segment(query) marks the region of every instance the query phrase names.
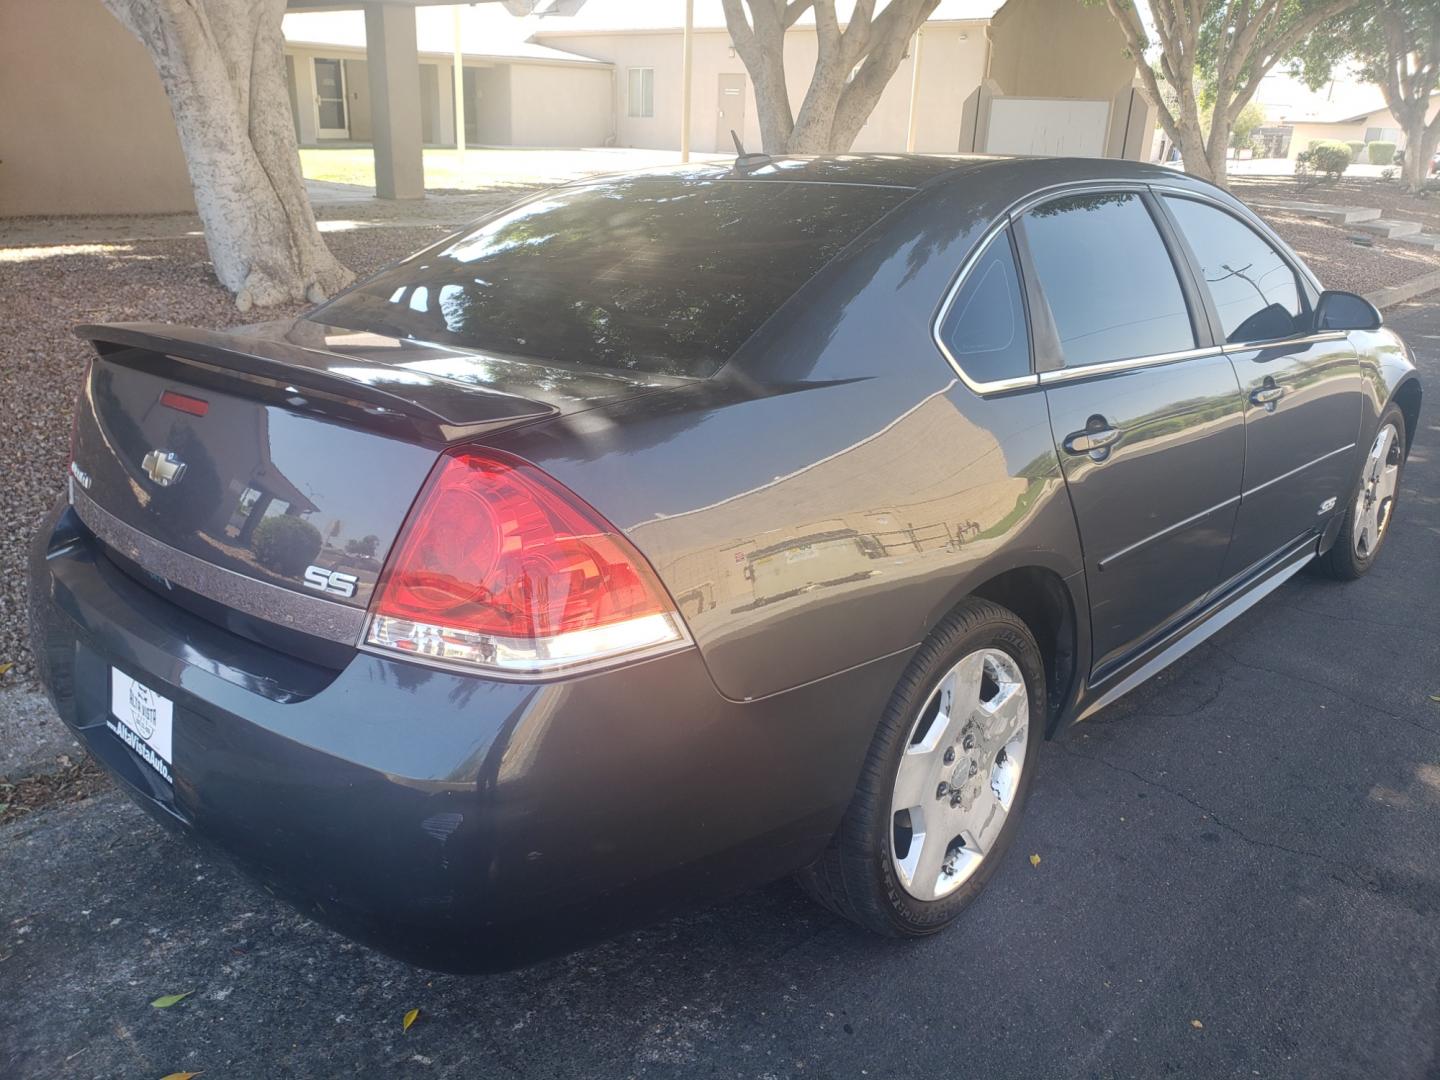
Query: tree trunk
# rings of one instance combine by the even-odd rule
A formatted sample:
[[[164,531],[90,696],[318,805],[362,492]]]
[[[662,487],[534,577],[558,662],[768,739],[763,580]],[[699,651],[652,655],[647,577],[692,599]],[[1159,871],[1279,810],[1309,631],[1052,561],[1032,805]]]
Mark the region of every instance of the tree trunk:
[[[892,0],[879,16],[873,16],[874,1],[854,5],[851,23],[842,31],[836,16],[834,0],[748,0],[749,19],[745,15],[744,0],[722,0],[732,42],[753,80],[765,153],[819,154],[848,152],[904,56],[907,41],[936,8],[940,0]],[[798,115],[791,112],[784,67],[784,34],[801,13],[813,6],[815,13],[818,57]]]
[[[1223,155],[1218,171],[1213,164],[1209,147],[1198,125],[1194,126],[1183,124],[1179,127],[1177,143],[1185,172],[1213,183],[1224,184],[1225,174]]]
[[[1422,121],[1414,132],[1407,124],[1406,131],[1407,141],[1404,168],[1404,179],[1408,190],[1413,193],[1421,191],[1429,178],[1430,164],[1440,143],[1440,122],[1427,125]]]
[[[101,0],[150,52],[171,106],[216,276],[235,296],[239,309],[303,300],[319,301],[351,282],[355,275],[335,259],[318,233],[301,174],[286,85],[281,24],[286,0]]]

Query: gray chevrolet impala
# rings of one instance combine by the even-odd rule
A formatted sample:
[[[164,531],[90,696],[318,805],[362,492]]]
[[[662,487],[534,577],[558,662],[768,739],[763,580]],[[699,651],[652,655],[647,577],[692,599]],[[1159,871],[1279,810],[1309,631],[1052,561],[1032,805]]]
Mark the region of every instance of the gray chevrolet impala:
[[[1224,191],[1164,169],[1114,161],[873,156],[778,160],[752,154],[729,166],[686,167],[576,183],[524,201],[382,272],[300,319],[226,332],[139,323],[80,327],[95,349],[77,404],[67,492],[36,536],[31,564],[33,645],[56,709],[88,750],[154,818],[227,854],[275,892],[340,931],[423,966],[463,972],[509,968],[789,873],[840,916],[895,938],[939,932],[977,896],[1012,843],[1043,741],[1151,677],[1303,569],[1361,579],[1385,546],[1422,394],[1406,348],[1366,300],[1324,288],[1267,225]]]

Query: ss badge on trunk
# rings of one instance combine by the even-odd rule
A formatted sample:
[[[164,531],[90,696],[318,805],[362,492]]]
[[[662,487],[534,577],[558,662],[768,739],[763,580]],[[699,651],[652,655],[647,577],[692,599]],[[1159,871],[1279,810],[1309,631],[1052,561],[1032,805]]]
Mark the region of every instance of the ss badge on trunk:
[[[312,589],[345,597],[354,597],[358,581],[357,575],[327,570],[320,566],[312,565],[307,567],[304,573],[304,585]]]

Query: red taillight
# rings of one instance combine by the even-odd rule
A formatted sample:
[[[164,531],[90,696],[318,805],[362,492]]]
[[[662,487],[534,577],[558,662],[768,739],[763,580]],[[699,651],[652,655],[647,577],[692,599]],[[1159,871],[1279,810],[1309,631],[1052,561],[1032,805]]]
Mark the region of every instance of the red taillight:
[[[416,503],[378,585],[366,640],[371,645],[518,674],[543,674],[684,644],[685,633],[662,585],[634,546],[591,508],[536,467],[498,452],[471,448],[444,454]]]

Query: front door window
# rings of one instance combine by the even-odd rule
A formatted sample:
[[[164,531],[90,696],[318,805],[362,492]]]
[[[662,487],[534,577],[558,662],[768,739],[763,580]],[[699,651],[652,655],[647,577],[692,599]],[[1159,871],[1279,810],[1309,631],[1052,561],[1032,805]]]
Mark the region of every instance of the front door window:
[[[316,58],[314,62],[318,126],[321,137],[332,138],[345,138],[349,135],[343,62],[338,59]]]

